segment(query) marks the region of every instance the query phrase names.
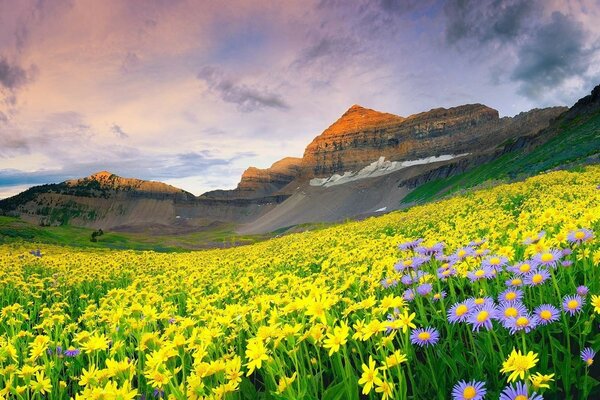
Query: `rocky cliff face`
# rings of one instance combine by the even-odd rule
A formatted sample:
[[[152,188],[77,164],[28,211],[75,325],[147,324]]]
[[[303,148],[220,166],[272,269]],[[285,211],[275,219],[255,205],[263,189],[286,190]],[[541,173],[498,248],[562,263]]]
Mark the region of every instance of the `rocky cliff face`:
[[[302,166],[304,175],[321,177],[346,171],[356,171],[381,157],[394,161],[403,161],[420,159],[435,155],[456,154],[479,152],[499,145],[505,140],[545,128],[550,120],[567,109],[559,107],[522,113],[513,118],[500,118],[496,110],[480,104],[471,104],[448,109],[440,108],[402,118],[355,106],[351,108],[337,121],[309,144],[305,151]]]
[[[291,157],[286,157],[276,162],[269,168],[262,169],[251,167],[245,170],[236,189],[232,190],[218,190],[205,193],[200,197],[211,198],[257,198],[271,195],[276,193],[295,179],[300,172],[302,159]]]

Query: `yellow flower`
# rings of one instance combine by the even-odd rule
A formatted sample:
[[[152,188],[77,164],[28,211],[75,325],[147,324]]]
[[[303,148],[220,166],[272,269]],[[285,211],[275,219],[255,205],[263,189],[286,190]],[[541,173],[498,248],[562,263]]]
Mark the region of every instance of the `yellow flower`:
[[[23,380],[27,381],[41,368],[38,366],[33,366],[26,364],[25,364],[18,373],[19,376],[23,378]]]
[[[416,317],[416,313],[413,312],[413,313],[409,315],[407,310],[404,310],[404,313],[397,318],[398,324],[401,329],[405,334],[408,330],[408,328],[415,329],[416,325],[412,322],[415,317]]]
[[[373,335],[383,331],[386,329],[386,326],[381,322],[375,319],[371,321],[364,327],[363,334],[363,336],[361,340],[365,341],[367,340]]]
[[[160,389],[168,385],[172,375],[168,370],[152,370],[145,373],[144,376],[147,378],[148,382],[153,388]]]
[[[363,371],[361,377],[357,383],[363,386],[362,394],[366,395],[370,392],[374,384],[379,385],[381,384],[381,380],[378,376],[378,368],[375,367],[375,362],[370,355],[368,363],[369,362],[368,366],[363,363],[361,367]]]
[[[397,350],[392,354],[386,358],[385,362],[384,369],[389,369],[407,361],[407,359],[406,355]]]
[[[96,386],[98,383],[98,375],[99,377],[98,371],[95,365],[93,363],[86,371],[85,367],[82,371],[82,375],[79,379],[79,385],[82,386]]]
[[[375,392],[380,393],[382,394],[381,400],[386,400],[392,398],[393,398],[394,383],[392,382],[388,382],[384,380],[380,380],[382,381],[376,383],[376,385]]]
[[[277,392],[278,394],[282,394],[295,380],[297,376],[297,372],[294,372],[291,377],[287,377],[285,376],[281,377],[278,383],[278,387]]]
[[[533,386],[537,389],[545,388],[549,388],[548,382],[552,382],[553,380],[554,374],[546,375],[544,375],[539,372],[535,374],[530,376],[529,378]]]
[[[51,391],[52,387],[50,379],[44,376],[44,371],[40,371],[35,373],[35,379],[30,382],[30,386],[35,392],[43,395],[48,392]]]
[[[502,373],[510,373],[508,380],[509,383],[514,381],[518,378],[522,380],[525,378],[525,373],[536,365],[538,361],[538,355],[531,351],[525,355],[520,352],[522,351],[513,349],[507,360],[503,363],[503,367],[501,370]]]
[[[247,376],[249,376],[253,373],[255,369],[260,369],[262,365],[262,361],[267,361],[268,357],[266,349],[261,341],[255,338],[248,341],[248,342],[245,354],[246,354],[246,359],[249,361],[246,365],[248,368]]]
[[[594,310],[595,312],[600,314],[600,296],[598,295],[592,295],[591,300],[592,305],[594,306]]]
[[[93,334],[95,335],[90,336],[86,342],[81,345],[81,347],[85,352],[89,354],[94,352],[108,349],[108,342],[107,338],[103,335]]]
[[[328,333],[324,341],[323,346],[325,349],[329,349],[329,357],[334,353],[339,351],[341,346],[346,344],[349,333],[349,328],[345,322],[341,322],[340,326],[338,326],[333,329],[333,333]]]
[[[225,375],[229,382],[237,386],[241,382],[242,378],[242,374],[240,370],[241,368],[241,360],[239,356],[235,356],[227,365],[225,371]]]

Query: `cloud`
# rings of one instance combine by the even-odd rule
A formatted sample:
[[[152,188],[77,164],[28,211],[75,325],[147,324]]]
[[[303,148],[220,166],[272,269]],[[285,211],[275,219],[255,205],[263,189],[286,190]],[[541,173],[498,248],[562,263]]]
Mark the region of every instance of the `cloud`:
[[[273,93],[268,90],[250,86],[236,82],[225,76],[223,72],[212,66],[204,66],[197,75],[198,79],[206,83],[209,89],[220,97],[224,102],[235,104],[240,111],[245,112],[251,112],[261,110],[267,108],[271,108],[283,110],[287,110],[291,107],[284,101],[280,95]]]
[[[532,14],[540,10],[539,2],[528,0],[453,0],[446,3],[444,10],[446,21],[445,37],[449,44],[458,45],[465,41],[474,41],[480,43],[494,42],[501,43],[512,42],[527,31],[532,21]]]
[[[0,85],[6,89],[11,91],[15,90],[24,85],[30,80],[30,72],[28,75],[28,72],[20,66],[15,64],[10,63],[6,58],[2,57],[0,60]]]
[[[118,125],[116,124],[113,124],[110,128],[111,132],[121,139],[126,139],[130,136]]]
[[[444,10],[446,42],[459,51],[476,57],[478,62],[487,63],[491,82],[496,85],[516,82],[518,93],[539,105],[544,104],[550,99],[568,103],[573,100],[569,97],[578,95],[572,86],[576,85],[581,90],[588,90],[597,83],[598,76],[590,71],[599,47],[598,42],[577,18],[584,14],[572,14],[573,8],[569,5],[564,12],[557,9],[559,5],[549,2],[522,0],[453,0],[445,5]]]
[[[228,158],[215,157],[210,151],[205,151],[168,154],[147,154],[132,148],[108,148],[107,154],[113,154],[113,158],[104,161],[76,162],[69,163],[62,168],[49,170],[25,171],[11,168],[5,169],[0,169],[0,188],[21,185],[37,185],[51,182],[56,183],[69,179],[83,177],[102,170],[107,170],[120,176],[151,180],[160,180],[179,179],[188,177],[201,176],[216,167],[229,165],[233,160],[256,156],[251,152],[239,152]]]
[[[347,58],[352,55],[358,53],[357,44],[354,40],[349,37],[334,37],[328,36],[326,37],[321,37],[312,44],[302,50],[294,63],[298,66],[304,66],[324,58],[328,58],[347,61]]]
[[[120,68],[121,71],[125,73],[133,71],[136,68],[140,65],[141,61],[140,57],[135,53],[133,52],[127,52],[127,53],[123,59]]]
[[[585,75],[590,65],[590,60],[596,48],[586,48],[587,35],[582,25],[570,17],[558,12],[553,12],[549,23],[543,25],[537,29],[518,51],[518,62],[511,76],[512,80],[520,83],[520,92],[527,97],[535,99],[540,98],[546,89],[558,86],[570,78]]]
[[[37,72],[37,68],[34,64],[27,70],[17,64],[9,62],[6,57],[0,57],[0,122],[6,123],[17,113],[17,91],[33,80]]]

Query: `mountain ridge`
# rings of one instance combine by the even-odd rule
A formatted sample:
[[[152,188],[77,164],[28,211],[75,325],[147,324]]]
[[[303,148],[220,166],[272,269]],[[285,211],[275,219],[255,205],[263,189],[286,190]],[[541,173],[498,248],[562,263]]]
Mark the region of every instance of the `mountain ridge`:
[[[0,213],[17,216],[39,224],[69,224],[110,229],[143,231],[145,225],[167,229],[191,231],[221,224],[234,224],[238,232],[245,234],[263,233],[308,222],[329,222],[404,207],[402,200],[423,185],[460,174],[491,162],[505,154],[536,146],[551,139],[567,116],[576,119],[599,108],[595,100],[599,92],[596,88],[590,96],[582,99],[569,109],[565,107],[534,109],[509,117],[499,117],[498,111],[483,104],[476,103],[447,108],[436,108],[404,117],[367,108],[354,104],[308,144],[302,157],[284,157],[266,168],[247,167],[235,189],[209,191],[198,196],[164,183],[122,177],[107,171],[100,171],[84,178],[68,180],[62,183],[35,187],[10,199],[0,201]],[[314,186],[311,182],[327,181],[334,175],[343,176],[375,168],[376,172],[361,174],[333,186]]]

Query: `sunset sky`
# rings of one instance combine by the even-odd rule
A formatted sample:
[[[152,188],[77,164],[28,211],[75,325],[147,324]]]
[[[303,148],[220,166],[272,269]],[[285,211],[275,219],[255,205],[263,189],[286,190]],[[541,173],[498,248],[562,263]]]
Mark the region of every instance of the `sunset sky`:
[[[449,107],[467,103],[483,103],[500,111],[501,116],[511,116],[535,107],[571,104],[600,82],[600,1],[426,1],[360,0],[240,1],[124,0],[0,0],[0,199],[36,184],[57,182],[106,169],[121,176],[164,181],[197,194],[213,189],[235,187],[243,170],[251,165],[263,168],[286,156],[301,156],[306,145],[354,103],[404,116],[438,107]]]

